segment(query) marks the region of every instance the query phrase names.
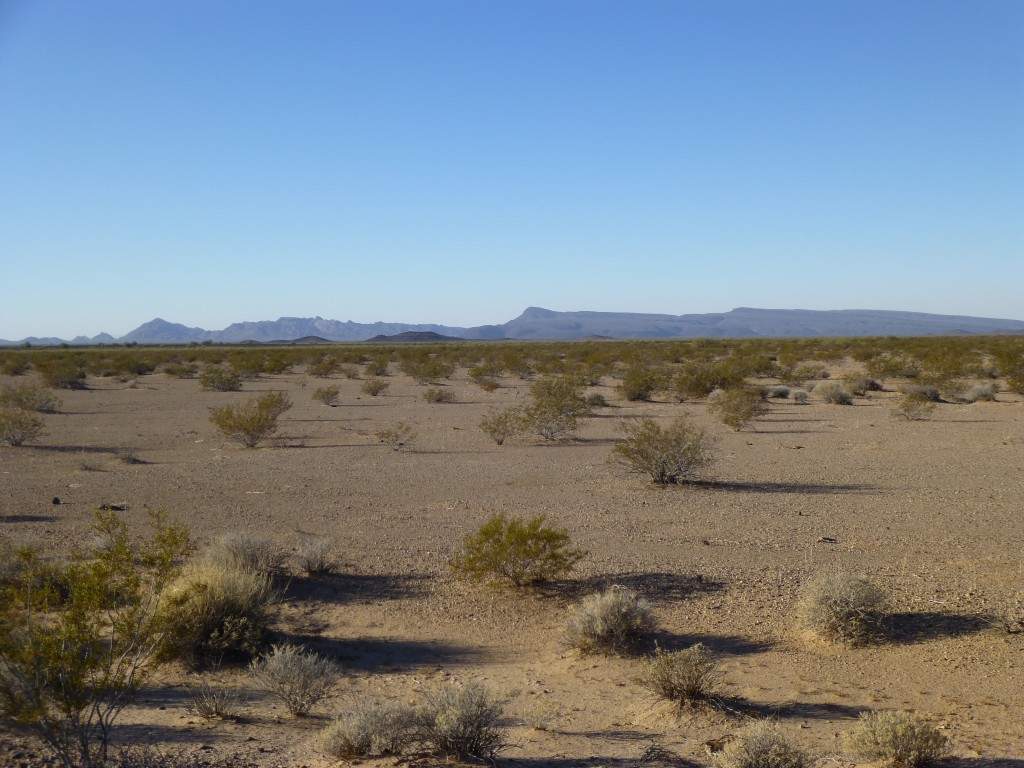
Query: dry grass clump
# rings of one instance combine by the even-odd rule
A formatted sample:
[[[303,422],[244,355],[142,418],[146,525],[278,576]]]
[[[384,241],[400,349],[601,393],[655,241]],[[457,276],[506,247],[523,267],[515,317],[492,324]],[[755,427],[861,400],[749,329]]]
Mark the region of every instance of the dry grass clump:
[[[690,648],[674,652],[656,648],[654,656],[650,658],[636,682],[661,698],[674,702],[681,707],[710,700],[721,686],[722,674],[719,669],[717,655],[702,644],[698,643]]]
[[[643,638],[655,630],[657,626],[650,604],[630,589],[619,586],[612,586],[603,592],[586,597],[570,616],[563,634],[563,640],[566,645],[585,654],[617,654],[629,651]]]
[[[712,462],[714,441],[704,430],[691,424],[681,416],[665,429],[653,420],[646,418],[624,423],[622,430],[625,437],[613,447],[613,457],[633,472],[650,476],[653,482],[660,484],[678,484],[684,482]]]
[[[267,576],[280,572],[285,562],[285,553],[269,538],[248,532],[235,531],[225,533],[214,540],[204,551],[202,556],[205,561],[216,567],[239,569]]]
[[[786,739],[775,722],[768,720],[761,720],[750,724],[737,733],[736,738],[729,742],[715,757],[713,763],[714,768],[804,768],[811,763],[805,753]]]
[[[248,657],[256,655],[264,646],[278,596],[266,575],[247,570],[200,561],[190,564],[164,592],[160,618],[165,631],[158,654],[163,658],[181,658],[193,664],[225,656]]]
[[[853,395],[840,382],[830,381],[826,381],[817,384],[814,388],[814,392],[826,403],[840,405],[852,405],[853,401]]]
[[[250,664],[250,674],[257,687],[282,703],[293,716],[304,717],[319,703],[330,695],[338,683],[339,671],[334,663],[314,652],[287,643],[273,646],[270,652]]]
[[[417,435],[412,426],[403,421],[398,421],[393,426],[376,431],[375,435],[381,443],[385,444],[394,451],[398,451],[405,446],[410,444],[416,439]]]
[[[44,433],[44,421],[34,412],[17,408],[2,407],[0,411],[0,442],[13,446],[21,446],[25,443],[34,440]]]
[[[345,759],[375,755],[398,755],[411,743],[415,711],[411,706],[395,703],[369,703],[359,700],[351,710],[339,716],[321,733],[320,740],[321,749],[330,757]]]
[[[232,719],[237,717],[245,698],[242,692],[223,684],[218,680],[209,677],[196,674],[192,685],[185,684],[192,707],[197,714],[205,719]]]
[[[12,385],[6,385],[0,388],[0,407],[18,409],[43,413],[56,413],[62,404],[61,400],[45,387],[30,383]]]
[[[334,573],[338,568],[338,563],[331,551],[331,541],[325,537],[307,536],[300,541],[296,552],[300,567],[308,576],[324,576]]]
[[[840,572],[832,572],[819,575],[806,583],[802,591],[797,607],[797,616],[803,626],[823,638],[853,646],[862,645],[881,636],[886,596],[883,590],[863,576]]]
[[[438,387],[425,389],[422,396],[425,401],[429,403],[436,404],[451,403],[455,401],[455,394],[450,390]]]
[[[491,695],[481,684],[470,683],[461,687],[451,684],[441,685],[425,693],[425,702],[414,711],[412,731],[413,740],[438,753],[451,757],[491,761],[499,750],[505,745],[504,734],[498,726],[504,707],[502,702]]]
[[[462,549],[450,563],[453,570],[472,579],[495,579],[507,581],[517,588],[566,576],[587,553],[570,547],[568,530],[546,524],[546,516],[539,515],[529,519],[509,518],[502,513],[496,513],[475,532],[465,537]]]
[[[339,405],[340,399],[340,387],[336,385],[331,385],[324,387],[320,387],[315,390],[312,395],[313,399],[325,405],[332,407]]]
[[[937,728],[916,712],[904,711],[874,711],[862,714],[855,728],[844,737],[845,748],[859,759],[878,761],[887,768],[922,768],[946,756],[948,745],[947,739]]]

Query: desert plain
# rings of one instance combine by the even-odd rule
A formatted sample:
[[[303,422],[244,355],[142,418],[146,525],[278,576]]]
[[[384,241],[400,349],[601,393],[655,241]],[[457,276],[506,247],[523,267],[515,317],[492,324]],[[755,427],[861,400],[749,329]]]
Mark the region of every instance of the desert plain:
[[[515,768],[710,764],[708,744],[734,733],[751,717],[769,716],[822,767],[860,765],[844,751],[842,736],[865,710],[911,709],[925,714],[950,740],[950,767],[1024,766],[1024,635],[1012,621],[1024,584],[1024,397],[1001,388],[994,402],[940,403],[928,419],[913,422],[892,416],[898,381],[841,405],[773,397],[765,415],[738,432],[723,425],[701,400],[681,402],[658,390],[650,401],[627,402],[612,371],[585,392],[603,394],[608,404],[582,419],[571,440],[519,435],[498,446],[477,424],[490,411],[527,403],[533,381],[503,373],[492,393],[478,387],[462,368],[431,386],[452,392],[452,403],[426,403],[423,386],[391,363],[386,392],[370,397],[359,378],[310,376],[303,366],[246,381],[241,392],[205,392],[196,380],[154,373],[132,377],[88,376],[84,390],[60,391],[60,412],[45,415],[45,434],[21,447],[0,446],[0,537],[32,541],[48,553],[69,553],[90,540],[93,509],[114,504],[134,533],[145,535],[148,511],[163,510],[188,528],[199,547],[230,531],[266,536],[287,554],[272,637],[304,645],[338,662],[341,672],[335,696],[302,719],[251,686],[244,663],[204,671],[245,696],[237,719],[203,719],[188,696],[196,674],[180,664],[160,665],[116,723],[112,742],[234,756],[253,765],[319,768],[340,763],[320,750],[319,735],[331,718],[362,698],[411,701],[439,681],[479,682],[505,701],[500,765]],[[476,583],[453,574],[449,564],[465,538],[496,512],[523,518],[543,514],[588,553],[567,579],[523,591]],[[802,583],[827,570],[865,574],[889,593],[889,637],[853,649],[816,638],[795,623],[794,608]],[[623,421],[642,415],[666,424],[683,413],[715,437],[715,461],[691,484],[659,486],[612,460]],[[610,585],[628,586],[652,603],[659,628],[637,655],[583,656],[561,642],[566,616],[581,598]],[[677,708],[636,683],[645,652],[685,648],[699,641],[719,654],[730,707]],[[269,391],[286,392],[293,402],[274,437],[251,449],[223,437],[210,422],[210,409]],[[333,575],[307,577],[296,565],[293,552],[309,537],[326,537],[340,566]],[[0,763],[26,766],[46,752],[27,735],[7,725],[0,732]],[[354,760],[365,765],[434,765],[452,761],[423,754]],[[416,435],[394,451],[376,433],[401,421]],[[339,386],[339,405],[331,407],[312,399],[315,388]],[[833,379],[860,366],[844,358],[826,363]],[[32,371],[0,384],[35,381]],[[118,459],[127,446],[138,462]]]

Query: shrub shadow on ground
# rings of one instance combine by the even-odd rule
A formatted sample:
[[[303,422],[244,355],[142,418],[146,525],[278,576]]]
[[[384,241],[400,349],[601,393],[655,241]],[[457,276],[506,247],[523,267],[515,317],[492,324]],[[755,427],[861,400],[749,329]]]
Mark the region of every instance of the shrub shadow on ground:
[[[903,612],[886,615],[883,627],[886,641],[898,644],[912,644],[933,639],[952,638],[981,632],[991,626],[991,621],[982,616],[957,614],[948,612]]]
[[[780,493],[803,494],[869,494],[880,493],[881,489],[877,486],[868,484],[821,484],[799,483],[751,482],[694,479],[689,481],[685,485],[710,490],[747,493]]]
[[[620,586],[625,587],[652,601],[661,602],[671,602],[697,595],[718,592],[725,588],[724,582],[716,581],[698,574],[686,574],[663,572],[632,572],[605,574],[545,584],[538,587],[539,594],[553,595],[569,599],[578,599],[591,594],[603,591],[612,586]]]
[[[319,635],[291,635],[288,641],[301,645],[337,662],[347,671],[369,672],[381,670],[412,669],[426,666],[476,664],[487,663],[489,655],[485,650],[441,641],[420,641],[366,637],[360,638],[330,638]]]
[[[44,523],[51,523],[59,520],[58,516],[46,515],[18,514],[0,516],[0,523],[31,523],[35,522]]]
[[[862,713],[869,711],[869,707],[858,707],[833,703],[790,702],[782,703],[767,703],[751,702],[746,700],[725,698],[726,706],[748,716],[760,718],[818,720],[856,720]]]
[[[676,651],[686,649],[699,643],[710,649],[720,656],[736,656],[756,654],[766,652],[774,646],[771,642],[735,635],[691,634],[681,634],[662,631],[658,631],[653,634],[650,651],[656,646],[668,651]]]
[[[499,757],[499,763],[510,768],[591,768],[596,765],[604,766],[608,768],[703,768],[707,764],[686,759],[667,749],[651,744],[635,758],[623,758],[603,756],[594,756],[583,758],[519,758]],[[635,742],[651,741],[651,734],[632,731],[608,732],[603,731],[587,732],[574,732],[556,729],[551,732],[567,735]]]
[[[287,593],[289,598],[303,600],[313,600],[325,603],[340,604],[357,602],[368,603],[419,597],[425,593],[425,583],[432,577],[422,574],[361,574],[340,573],[324,576],[293,576],[287,583]]]

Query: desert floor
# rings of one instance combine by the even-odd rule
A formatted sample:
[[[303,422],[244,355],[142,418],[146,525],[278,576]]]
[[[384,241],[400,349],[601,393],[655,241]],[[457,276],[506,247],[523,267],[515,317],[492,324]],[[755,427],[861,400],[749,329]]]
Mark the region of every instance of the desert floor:
[[[611,403],[582,421],[577,440],[560,442],[518,437],[499,447],[476,426],[488,409],[526,402],[530,384],[510,377],[488,395],[459,372],[443,385],[455,393],[454,404],[427,404],[413,379],[396,374],[382,397],[363,395],[359,380],[310,378],[300,371],[246,383],[242,393],[205,392],[196,381],[154,374],[129,382],[90,377],[87,391],[63,392],[61,413],[45,416],[47,434],[30,446],[0,448],[0,534],[64,553],[88,541],[91,511],[102,503],[127,504],[123,517],[142,536],[149,510],[162,509],[189,526],[199,545],[232,530],[267,535],[291,553],[304,535],[330,536],[342,565],[337,575],[308,579],[293,566],[275,628],[278,639],[300,642],[336,659],[344,670],[337,698],[298,720],[253,689],[238,721],[204,720],[191,712],[186,669],[162,667],[117,723],[115,742],[201,747],[210,754],[240,754],[261,765],[318,767],[337,763],[318,751],[317,734],[360,695],[409,700],[438,680],[479,680],[507,700],[507,745],[497,763],[509,766],[637,766],[653,744],[677,755],[663,764],[707,765],[705,742],[735,732],[750,712],[770,715],[823,766],[855,764],[843,754],[842,735],[865,709],[911,708],[931,715],[952,741],[955,766],[1024,766],[1024,634],[1009,632],[994,618],[1024,586],[1024,397],[1001,392],[997,403],[941,404],[929,421],[907,422],[890,416],[895,392],[874,393],[847,406],[774,400],[755,430],[731,431],[708,415],[706,403],[623,402],[609,377],[597,388]],[[671,650],[702,641],[720,653],[730,695],[745,703],[742,711],[676,711],[635,684],[640,658],[581,657],[559,642],[567,612],[580,597],[613,583],[632,587],[653,602],[661,628],[656,642]],[[545,590],[515,593],[453,578],[448,563],[464,537],[496,511],[524,517],[544,513],[590,553],[570,580]],[[865,573],[891,592],[894,636],[880,644],[853,650],[815,640],[795,627],[792,610],[801,583],[828,569]],[[610,460],[621,420],[641,414],[667,420],[687,412],[718,437],[717,461],[697,484],[659,488]],[[223,440],[209,422],[209,406],[238,402],[264,390],[286,390],[293,400],[276,439],[254,450]],[[417,438],[397,452],[380,443],[374,432],[401,420],[415,427]],[[314,402],[311,392],[327,382],[342,387],[340,407]],[[23,736],[6,734],[0,762],[26,750]],[[218,672],[232,686],[249,687],[244,666]],[[142,463],[125,465],[115,454],[122,445],[132,447]]]

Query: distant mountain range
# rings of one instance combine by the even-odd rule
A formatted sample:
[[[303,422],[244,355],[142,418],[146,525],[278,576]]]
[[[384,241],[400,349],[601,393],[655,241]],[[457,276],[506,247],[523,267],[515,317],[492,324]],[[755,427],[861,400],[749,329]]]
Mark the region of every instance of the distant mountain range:
[[[136,343],[141,344],[235,343],[244,342],[351,342],[416,333],[422,338],[432,338],[431,334],[464,339],[489,340],[510,339],[533,340],[577,339],[598,337],[632,339],[655,338],[722,338],[899,335],[903,336],[1024,333],[1024,321],[883,310],[798,310],[739,308],[722,313],[671,315],[587,311],[559,312],[530,306],[518,317],[503,324],[464,328],[430,324],[376,323],[368,324],[313,318],[281,318],[275,321],[239,322],[217,332],[155,319],[119,338],[103,333],[93,337],[79,336],[71,340],[29,337],[20,341],[0,340],[0,345],[87,345]]]

